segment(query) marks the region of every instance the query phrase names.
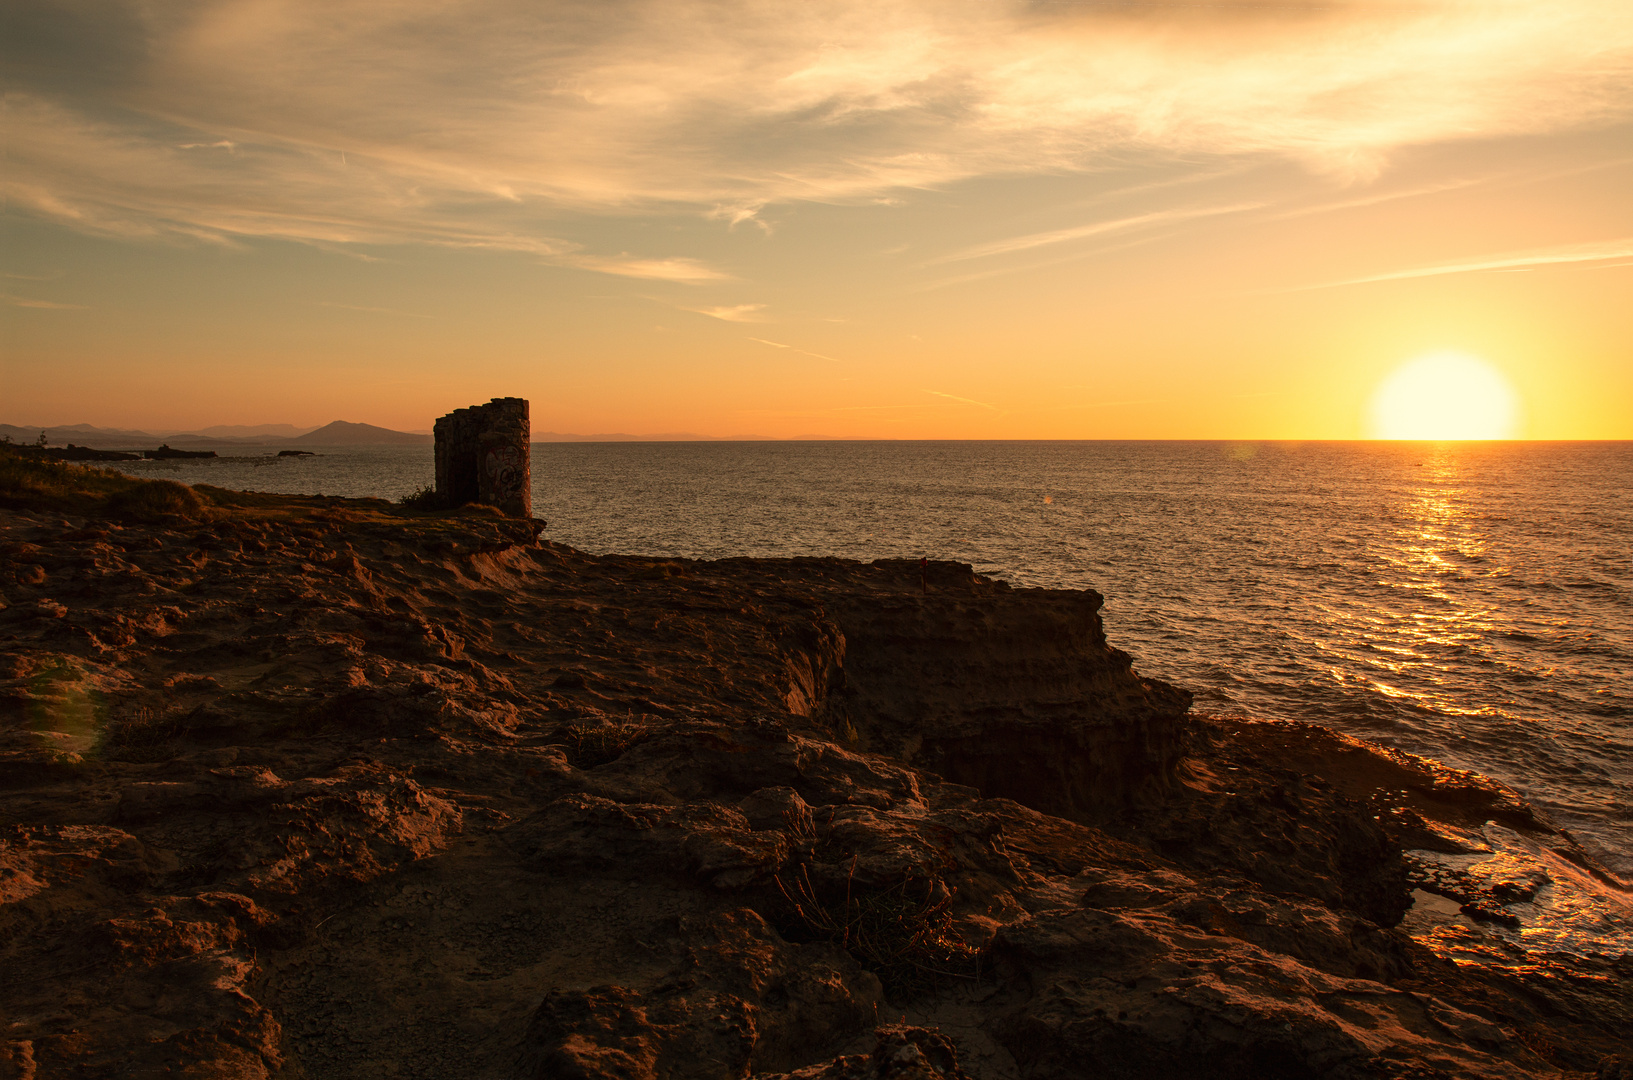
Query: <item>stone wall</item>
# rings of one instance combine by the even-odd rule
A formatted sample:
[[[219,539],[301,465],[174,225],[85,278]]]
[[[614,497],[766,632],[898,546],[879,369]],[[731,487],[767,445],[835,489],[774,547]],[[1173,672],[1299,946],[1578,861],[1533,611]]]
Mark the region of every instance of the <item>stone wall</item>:
[[[530,433],[529,402],[520,398],[494,398],[488,404],[459,409],[438,419],[434,426],[436,492],[448,506],[480,503],[495,506],[509,516],[531,518]]]

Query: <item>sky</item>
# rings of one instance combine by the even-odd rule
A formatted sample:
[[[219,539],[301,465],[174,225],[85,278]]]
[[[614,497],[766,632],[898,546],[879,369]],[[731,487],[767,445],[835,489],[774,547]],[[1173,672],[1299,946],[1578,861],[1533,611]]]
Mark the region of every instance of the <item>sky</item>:
[[[0,16],[0,422],[182,430],[217,424],[362,422],[425,431],[438,414],[499,395],[530,398],[535,432],[935,438],[1349,439],[1374,435],[1377,395],[1404,366],[1438,354],[1468,358],[1512,389],[1516,438],[1633,438],[1633,6],[1625,0],[1200,0],[1184,3],[1029,0],[582,0],[9,0]]]

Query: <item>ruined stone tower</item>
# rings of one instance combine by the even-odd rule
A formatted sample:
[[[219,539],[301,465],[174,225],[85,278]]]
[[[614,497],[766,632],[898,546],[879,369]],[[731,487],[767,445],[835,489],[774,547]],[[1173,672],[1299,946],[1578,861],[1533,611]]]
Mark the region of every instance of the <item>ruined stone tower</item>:
[[[529,402],[520,398],[494,398],[488,404],[459,409],[438,419],[434,425],[436,493],[449,507],[475,502],[490,505],[513,517],[531,518],[530,447]]]

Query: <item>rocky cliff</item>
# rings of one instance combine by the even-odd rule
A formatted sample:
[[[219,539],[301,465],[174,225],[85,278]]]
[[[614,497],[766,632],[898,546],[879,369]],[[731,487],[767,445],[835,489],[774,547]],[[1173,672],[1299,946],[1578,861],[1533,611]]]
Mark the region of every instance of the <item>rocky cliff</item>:
[[[198,498],[112,496],[107,508],[0,510],[0,1016],[0,1077],[824,1077],[1377,1077],[1614,1075],[1631,1023],[1627,958],[1554,958],[1514,969],[1452,964],[1394,926],[1411,901],[1404,849],[1439,826],[1498,817],[1564,849],[1569,844],[1499,787],[1308,727],[1192,718],[1183,692],[1140,676],[1104,636],[1096,594],[1014,589],[953,564],[730,560],[712,563],[589,556],[536,539],[534,527],[481,514],[414,516],[381,504],[200,491]]]

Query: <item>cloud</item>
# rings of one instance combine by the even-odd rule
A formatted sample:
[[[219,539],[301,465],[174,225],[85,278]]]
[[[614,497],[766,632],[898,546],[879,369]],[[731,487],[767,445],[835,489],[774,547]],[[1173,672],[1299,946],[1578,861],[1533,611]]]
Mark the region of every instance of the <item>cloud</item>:
[[[0,300],[11,306],[25,308],[52,310],[79,310],[84,309],[85,305],[57,302],[19,296],[6,293],[0,293]]]
[[[749,340],[775,348],[785,350],[835,363],[844,363],[842,361],[832,357],[802,349],[789,345],[755,337],[750,337]]]
[[[634,278],[692,284],[729,279],[730,275],[707,266],[699,261],[688,257],[642,258],[625,255],[614,257],[602,257],[583,255],[567,255],[552,260],[563,264],[604,273]]]
[[[1299,207],[1276,213],[1274,217],[1284,219],[1302,217],[1368,207],[1389,202],[1428,196],[1466,188],[1490,182],[1490,178],[1460,178],[1415,187],[1410,189],[1380,192],[1365,196],[1325,202],[1315,205]]]
[[[428,314],[407,312],[396,309],[389,308],[351,305],[325,301],[319,302],[319,306],[365,313],[378,314],[421,319],[430,319],[434,317]]]
[[[914,287],[913,291],[924,292],[936,290],[1010,274],[1032,271],[1065,264],[1096,255],[1102,255],[1144,245],[1161,238],[1165,234],[1154,232],[1143,236],[1108,245],[1101,245],[1088,249],[1080,249],[1064,255],[1023,263],[1008,263],[974,272],[926,281]]]
[[[1340,177],[1369,177],[1400,147],[1581,129],[1633,117],[1633,8],[1623,0],[1418,0],[1414,3],[1122,5],[849,0],[795,6],[748,0],[479,0],[453,5],[439,0],[205,0],[180,6],[104,0],[93,19],[74,3],[41,1],[0,47],[8,157],[3,194],[11,205],[91,233],[136,238],[183,237],[221,241],[262,236],[342,244],[422,243],[527,252],[597,272],[683,282],[717,279],[720,273],[663,256],[596,256],[563,235],[564,223],[609,215],[686,212],[740,224],[788,201],[875,202],[973,177],[1066,172],[1153,158],[1207,168],[1271,155]]]
[[[861,406],[849,406],[837,407],[827,411],[831,412],[905,410],[917,410],[947,408],[957,408],[958,404],[950,403],[917,403],[912,404],[877,405]]]
[[[1633,236],[1613,240],[1504,253],[1466,261],[1441,263],[1275,291],[1300,291],[1464,273],[1529,270],[1550,266],[1602,262],[1633,257]]]
[[[975,406],[994,411],[1001,411],[996,405],[933,390],[924,390],[924,392],[956,402]]]
[[[745,203],[717,206],[708,212],[706,216],[713,219],[725,220],[732,229],[745,222],[751,222],[767,235],[771,234],[773,230],[771,225],[759,216],[767,204],[762,200],[752,200]]]
[[[1253,210],[1264,204],[1255,202],[1213,207],[1165,210],[1080,226],[1025,235],[973,246],[924,262],[925,266],[1012,253],[1050,245],[1164,224]]]
[[[1147,399],[1140,399],[1094,402],[1076,404],[1064,407],[1083,409],[1132,407],[1141,405],[1161,403],[1161,399]],[[1073,384],[1062,388],[1067,389],[1095,389],[1095,387],[1084,384]]]
[[[767,321],[760,314],[767,305],[755,303],[737,305],[700,308],[687,308],[683,309],[724,321],[744,323]]]

